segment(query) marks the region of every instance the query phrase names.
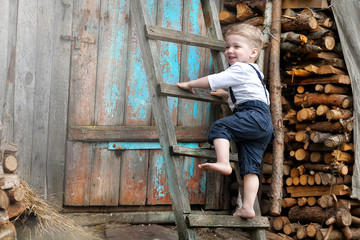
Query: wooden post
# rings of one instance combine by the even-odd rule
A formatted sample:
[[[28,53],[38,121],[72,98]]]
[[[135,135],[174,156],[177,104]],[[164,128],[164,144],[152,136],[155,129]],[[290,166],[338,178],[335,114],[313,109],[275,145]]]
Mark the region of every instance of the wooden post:
[[[280,65],[280,50],[281,28],[280,15],[281,17],[281,0],[274,0],[272,10],[272,24],[271,33],[272,33],[271,44],[270,73],[271,71],[270,80],[270,89],[271,109],[275,138],[273,142],[273,153],[274,159],[273,163],[272,188],[272,198],[270,214],[277,216],[281,214],[283,181],[284,141],[284,133],[282,117],[281,92]]]

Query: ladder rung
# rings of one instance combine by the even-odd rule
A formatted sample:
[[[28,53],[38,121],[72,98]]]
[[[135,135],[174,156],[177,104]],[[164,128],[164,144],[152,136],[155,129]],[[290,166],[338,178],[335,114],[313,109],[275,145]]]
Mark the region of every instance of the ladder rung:
[[[175,30],[165,28],[157,26],[151,25],[146,25],[146,36],[151,39],[155,40],[159,40],[178,43],[195,46],[207,48],[220,51],[225,51],[225,41],[207,37]]]
[[[185,147],[177,145],[172,145],[171,147],[170,145],[170,150],[173,155],[177,155],[193,157],[200,158],[212,159],[216,159],[216,155],[215,150],[207,149],[199,149],[187,147]],[[230,161],[235,162],[237,162],[237,154],[230,154]]]
[[[228,215],[188,215],[186,217],[187,225],[190,227],[227,227],[250,228],[266,228],[270,227],[269,219],[265,217],[258,216],[252,219],[244,219],[240,217],[236,217]]]
[[[158,83],[158,90],[161,94],[174,97],[189,99],[201,101],[214,103],[221,104],[226,104],[226,102],[219,97],[218,97],[211,95],[209,90],[207,90],[196,88],[195,90],[195,94],[189,92],[179,88],[178,86],[172,84],[168,84],[163,82],[162,83]]]

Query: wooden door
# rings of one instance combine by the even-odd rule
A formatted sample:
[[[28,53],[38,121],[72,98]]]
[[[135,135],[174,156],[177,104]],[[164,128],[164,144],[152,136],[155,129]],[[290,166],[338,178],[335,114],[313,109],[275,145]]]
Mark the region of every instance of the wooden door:
[[[129,11],[130,0],[73,0],[73,34],[66,39],[72,40],[71,78],[70,82],[68,124],[69,130],[66,154],[64,197],[64,205],[73,206],[102,206],[171,204],[169,196],[161,150],[157,145],[157,133],[152,114],[146,77],[134,20]],[[159,42],[164,81],[172,84],[208,74],[210,70],[210,55],[208,50],[191,46],[187,47],[172,43]],[[200,1],[191,1],[184,5],[182,0],[147,0],[154,24],[176,30],[188,29],[192,33],[204,35],[205,29],[202,18]],[[168,98],[169,104],[179,141],[189,141],[195,144],[206,141],[208,127],[210,106],[204,103],[174,98]],[[184,175],[192,204],[204,204],[205,199],[206,174],[197,169],[198,159],[186,158],[184,162]],[[183,23],[187,18],[189,25]]]

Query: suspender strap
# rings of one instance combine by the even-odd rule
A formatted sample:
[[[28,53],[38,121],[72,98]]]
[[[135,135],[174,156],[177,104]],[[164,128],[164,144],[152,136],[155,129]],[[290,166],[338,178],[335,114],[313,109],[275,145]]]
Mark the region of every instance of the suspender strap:
[[[253,65],[249,64],[256,72],[264,88],[264,92],[265,92],[266,99],[268,99],[266,88],[260,73]],[[234,95],[233,91],[231,87],[229,87],[229,89],[230,97],[232,101],[235,106],[236,109],[236,99]]]

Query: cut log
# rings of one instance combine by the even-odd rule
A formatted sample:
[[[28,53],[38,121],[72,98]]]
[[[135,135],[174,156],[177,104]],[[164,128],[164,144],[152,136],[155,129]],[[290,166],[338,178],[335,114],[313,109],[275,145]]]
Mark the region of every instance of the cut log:
[[[7,210],[5,210],[0,208],[0,226],[8,222],[9,222],[9,218]]]
[[[3,189],[9,189],[14,188],[20,186],[20,181],[17,174],[7,173],[5,173],[3,177],[3,178],[0,179],[0,188]]]
[[[351,110],[347,109],[342,109],[339,108],[330,110],[326,113],[326,117],[329,121],[332,120],[348,119],[352,117],[353,116],[353,112]]]
[[[300,185],[304,186],[307,185],[308,181],[308,175],[304,174],[300,176]]]
[[[345,84],[350,85],[351,83],[350,79],[348,75],[334,75],[330,76],[327,76],[315,78],[305,78],[307,79],[300,78],[294,78],[296,79],[289,78],[284,80],[283,83],[289,85],[289,86],[294,85],[300,85],[319,84],[326,84],[330,83],[339,84]]]
[[[13,155],[9,155],[5,157],[3,161],[3,165],[4,171],[9,173],[13,172],[17,169],[18,163],[17,158]]]
[[[332,167],[331,165],[323,164],[315,164],[305,163],[304,166],[307,170],[311,170],[319,172],[330,172],[332,171]]]
[[[303,149],[298,149],[297,151],[296,149],[295,155],[295,159],[298,161],[305,161],[309,159],[309,152],[308,152]]]
[[[299,45],[292,43],[288,42],[284,42],[280,44],[280,47],[282,51],[287,52],[299,54],[305,54],[311,52],[321,52],[322,50],[322,48],[316,45],[305,44],[303,45]]]
[[[356,227],[360,226],[360,218],[355,216],[351,216],[351,226],[358,226]]]
[[[299,107],[301,106],[304,107],[308,107],[316,105],[322,105],[320,104],[336,106],[344,108],[348,108],[351,104],[352,103],[352,99],[350,96],[337,94],[331,94],[331,95],[316,93],[307,93],[305,94],[296,94],[294,98],[294,104]]]
[[[329,235],[328,239],[331,240],[343,240],[344,238],[344,236],[341,230],[333,229],[332,230]],[[360,239],[360,228],[350,228],[351,234],[351,240],[356,240]],[[326,233],[329,230],[326,228],[321,228],[320,231],[322,236],[325,237]]]
[[[304,123],[297,123],[295,127],[297,131],[302,130],[309,128],[310,130],[324,132],[339,132],[343,130],[344,128],[344,126],[339,122],[332,122],[324,121],[326,122],[320,121],[310,124]]]
[[[309,186],[313,186],[315,183],[315,175],[309,175],[308,178],[308,184]]]
[[[314,44],[321,47],[323,49],[329,51],[333,50],[335,46],[335,38],[332,36],[326,36],[320,39],[314,39]]]
[[[16,229],[13,223],[11,222],[7,222],[2,225],[0,225],[0,239],[5,240],[16,240],[17,238]]]
[[[300,178],[298,177],[294,177],[293,180],[293,184],[294,186],[298,186],[300,183]]]
[[[282,230],[285,225],[290,223],[289,219],[287,218],[289,217],[283,216],[278,216],[280,217],[275,217],[273,221],[273,228],[278,231]]]
[[[315,237],[317,232],[321,229],[321,225],[317,223],[311,223],[306,226],[306,230],[307,236],[311,238]]]
[[[337,134],[327,138],[324,142],[324,144],[328,147],[336,147],[340,145],[345,142],[349,142],[350,141],[350,137],[348,135],[342,134]]]
[[[351,94],[351,89],[349,87],[343,86],[338,86],[331,84],[326,84],[324,88],[324,92],[327,94],[342,94],[346,95]]]
[[[309,138],[310,140],[309,136],[306,131],[297,131],[296,133],[295,140],[298,142],[302,142],[306,143],[309,142]]]
[[[296,14],[298,15],[294,18],[296,19],[290,18],[286,18],[282,20],[281,21],[281,28],[283,32],[289,32],[293,31],[295,32],[304,31],[308,31],[316,29],[318,25],[318,24],[315,17],[304,14]]]
[[[310,162],[315,163],[317,163],[321,161],[322,159],[322,153],[320,152],[311,152],[310,157]]]
[[[312,73],[306,70],[302,69],[292,68],[294,69],[286,71],[286,74],[291,76],[300,77],[308,77],[312,75]]]
[[[300,207],[305,206],[307,203],[307,198],[305,197],[300,197],[302,198],[298,198],[297,202]]]
[[[1,189],[0,190],[0,208],[1,208],[6,210],[8,207],[10,203],[9,199],[5,191]]]
[[[354,144],[352,143],[344,143],[340,145],[340,150],[343,151],[350,151],[354,152]]]
[[[287,143],[295,141],[296,137],[296,132],[286,132],[288,133],[284,133],[284,142]]]
[[[9,199],[11,202],[22,201],[24,197],[25,192],[24,191],[21,187],[15,187],[17,188],[13,188],[9,190],[7,190],[7,194],[9,198]]]
[[[319,9],[328,8],[328,6],[329,6],[326,0],[310,0],[312,1],[306,0],[283,0],[282,3],[282,8],[290,8],[294,9],[301,8],[321,8]]]
[[[297,205],[297,199],[293,198],[283,198],[282,201],[282,206],[283,208],[287,208]]]
[[[314,32],[307,34],[308,39],[313,39],[311,40],[320,39],[326,36],[334,36],[334,33],[327,29],[325,29],[321,31]]]
[[[285,182],[286,186],[290,186],[293,185],[293,181],[292,177],[287,177],[289,178],[286,178]]]
[[[317,201],[316,197],[308,197],[308,204],[309,206],[313,206],[316,205]]]
[[[14,217],[16,217],[23,213],[26,209],[26,207],[23,202],[15,202],[11,204],[10,204],[7,210],[8,210],[8,214],[10,219]]]
[[[305,239],[307,235],[306,231],[306,227],[304,226],[302,226],[298,228],[296,235],[297,239]]]
[[[314,108],[312,107],[308,108],[304,108],[299,111],[298,111],[297,115],[297,119],[299,122],[306,121],[310,121],[315,119],[316,117],[316,112]]]
[[[311,138],[312,142],[317,143],[322,143],[328,138],[332,136],[334,136],[330,133],[316,131],[312,131],[310,134],[310,140]]]
[[[290,197],[303,197],[316,196],[320,196],[328,194],[332,189],[332,193],[338,196],[344,195],[348,195],[350,190],[346,185],[335,185],[331,187],[333,188],[331,189],[329,188],[332,186],[294,186],[286,187],[286,192],[290,193]]]
[[[340,229],[343,234],[344,235],[346,239],[351,239],[352,237],[352,233],[349,227],[347,226],[345,227]]]
[[[335,205],[334,199],[333,196],[329,195],[322,195],[318,200],[318,205],[322,207],[323,208],[331,207]]]
[[[305,87],[303,86],[298,86],[297,88],[297,92],[301,94],[305,92]]]
[[[250,18],[255,17],[255,13],[245,4],[240,3],[236,5],[236,13],[237,11],[236,17],[239,21],[243,21]]]
[[[257,17],[253,17],[241,22],[242,23],[251,24],[249,25],[258,26],[262,26],[264,22],[265,18],[264,20],[264,17],[260,16],[255,16]]]
[[[327,219],[331,217],[334,213],[335,212],[331,209],[330,208],[327,212],[322,208],[318,206],[308,207],[310,206],[299,207],[301,206],[295,206],[291,208],[290,209],[288,215],[290,222],[295,222],[306,223],[313,222],[320,223],[324,220],[322,219]]]
[[[286,32],[281,34],[281,42],[286,42],[286,41],[302,45],[303,45],[308,42],[306,41],[308,40],[306,36],[305,35],[293,32]]]
[[[236,22],[237,18],[236,20],[236,15],[232,12],[228,11],[225,9],[221,11],[218,16],[219,20],[221,24],[230,24]]]
[[[286,224],[283,228],[283,232],[287,235],[291,235],[297,232],[297,231],[302,225],[298,223],[288,223],[290,224]]]
[[[343,152],[339,150],[335,150],[332,152],[332,156],[334,156],[335,160],[338,161],[349,163],[353,163],[354,162],[354,158],[353,155],[345,152]]]
[[[326,114],[330,109],[327,105],[319,105],[316,110],[316,114],[319,116],[325,116]],[[315,85],[318,86],[320,85]],[[320,86],[322,86],[321,84]]]
[[[315,87],[315,91],[317,92],[321,92],[319,93],[324,92],[324,86],[320,84],[317,84]],[[321,105],[319,106],[323,106],[325,105]]]

